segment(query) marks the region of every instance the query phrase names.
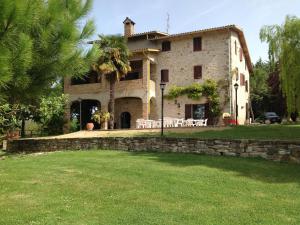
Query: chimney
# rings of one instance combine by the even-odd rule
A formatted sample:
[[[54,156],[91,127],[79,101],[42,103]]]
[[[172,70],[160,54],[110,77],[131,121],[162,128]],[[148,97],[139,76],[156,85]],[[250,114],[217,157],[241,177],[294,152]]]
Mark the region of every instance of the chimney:
[[[134,34],[134,27],[135,23],[128,17],[125,17],[127,18],[123,21],[124,27],[124,36],[127,37],[128,37]]]

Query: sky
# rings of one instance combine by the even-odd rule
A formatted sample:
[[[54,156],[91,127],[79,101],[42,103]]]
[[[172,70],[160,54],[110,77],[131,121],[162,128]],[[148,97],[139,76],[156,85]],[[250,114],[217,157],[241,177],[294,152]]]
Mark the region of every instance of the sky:
[[[281,24],[284,22],[286,15],[294,15],[300,17],[300,0],[204,0],[123,0],[94,0],[94,5],[89,17],[93,18],[96,25],[96,34],[123,34],[123,21],[128,15],[135,23],[135,31],[136,33],[154,30],[166,32],[167,28],[167,14],[169,14],[169,34],[177,33],[227,25],[234,24],[242,28],[249,48],[252,63],[255,63],[260,57],[264,60],[268,60],[268,47],[266,43],[262,43],[259,38],[259,31],[263,25]]]

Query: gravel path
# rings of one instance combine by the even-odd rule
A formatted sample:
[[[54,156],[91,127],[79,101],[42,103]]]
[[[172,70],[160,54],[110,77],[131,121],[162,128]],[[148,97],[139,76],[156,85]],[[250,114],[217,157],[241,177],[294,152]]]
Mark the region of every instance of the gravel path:
[[[160,129],[131,129],[127,130],[101,130],[87,131],[85,130],[67,134],[56,136],[46,137],[42,137],[38,139],[47,139],[68,138],[75,138],[82,137],[80,138],[101,137],[125,137],[140,136],[155,135],[160,133]],[[199,132],[211,130],[218,130],[231,129],[228,127],[196,127],[194,128],[165,128],[164,131],[169,132],[179,133],[192,132]]]

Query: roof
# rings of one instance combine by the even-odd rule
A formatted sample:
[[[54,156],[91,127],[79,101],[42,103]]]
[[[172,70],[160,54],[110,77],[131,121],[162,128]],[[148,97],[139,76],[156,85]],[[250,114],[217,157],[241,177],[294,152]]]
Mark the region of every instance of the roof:
[[[157,38],[153,38],[156,39],[166,39],[180,37],[191,35],[193,35],[201,33],[216,31],[225,30],[235,27],[237,28],[237,26],[235,25],[226,25],[228,26],[217,27],[205,29],[198,30],[187,32],[180,33],[168,35],[168,36]]]
[[[162,40],[175,39],[184,37],[189,36],[193,36],[198,35],[204,33],[212,32],[217,31],[224,31],[231,30],[237,33],[243,50],[246,61],[248,67],[250,72],[254,71],[253,70],[253,69],[249,52],[245,38],[244,34],[242,30],[242,29],[235,25],[229,25],[225,26],[219,27],[205,29],[188,32],[181,33],[169,35],[167,35],[160,37],[156,37],[149,40]]]
[[[156,34],[160,36],[160,37],[169,36],[169,34],[164,32],[156,31],[147,31],[149,32],[135,33],[127,37],[128,38],[142,36],[147,35],[151,35]]]

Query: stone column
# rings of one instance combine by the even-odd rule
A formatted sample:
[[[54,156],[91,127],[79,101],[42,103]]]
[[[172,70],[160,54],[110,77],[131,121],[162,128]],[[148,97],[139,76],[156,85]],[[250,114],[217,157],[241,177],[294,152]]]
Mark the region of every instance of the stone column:
[[[142,99],[143,105],[143,119],[149,119],[150,109],[150,97],[149,93],[150,83],[150,61],[148,58],[144,58],[143,61],[143,85],[144,91]]]

